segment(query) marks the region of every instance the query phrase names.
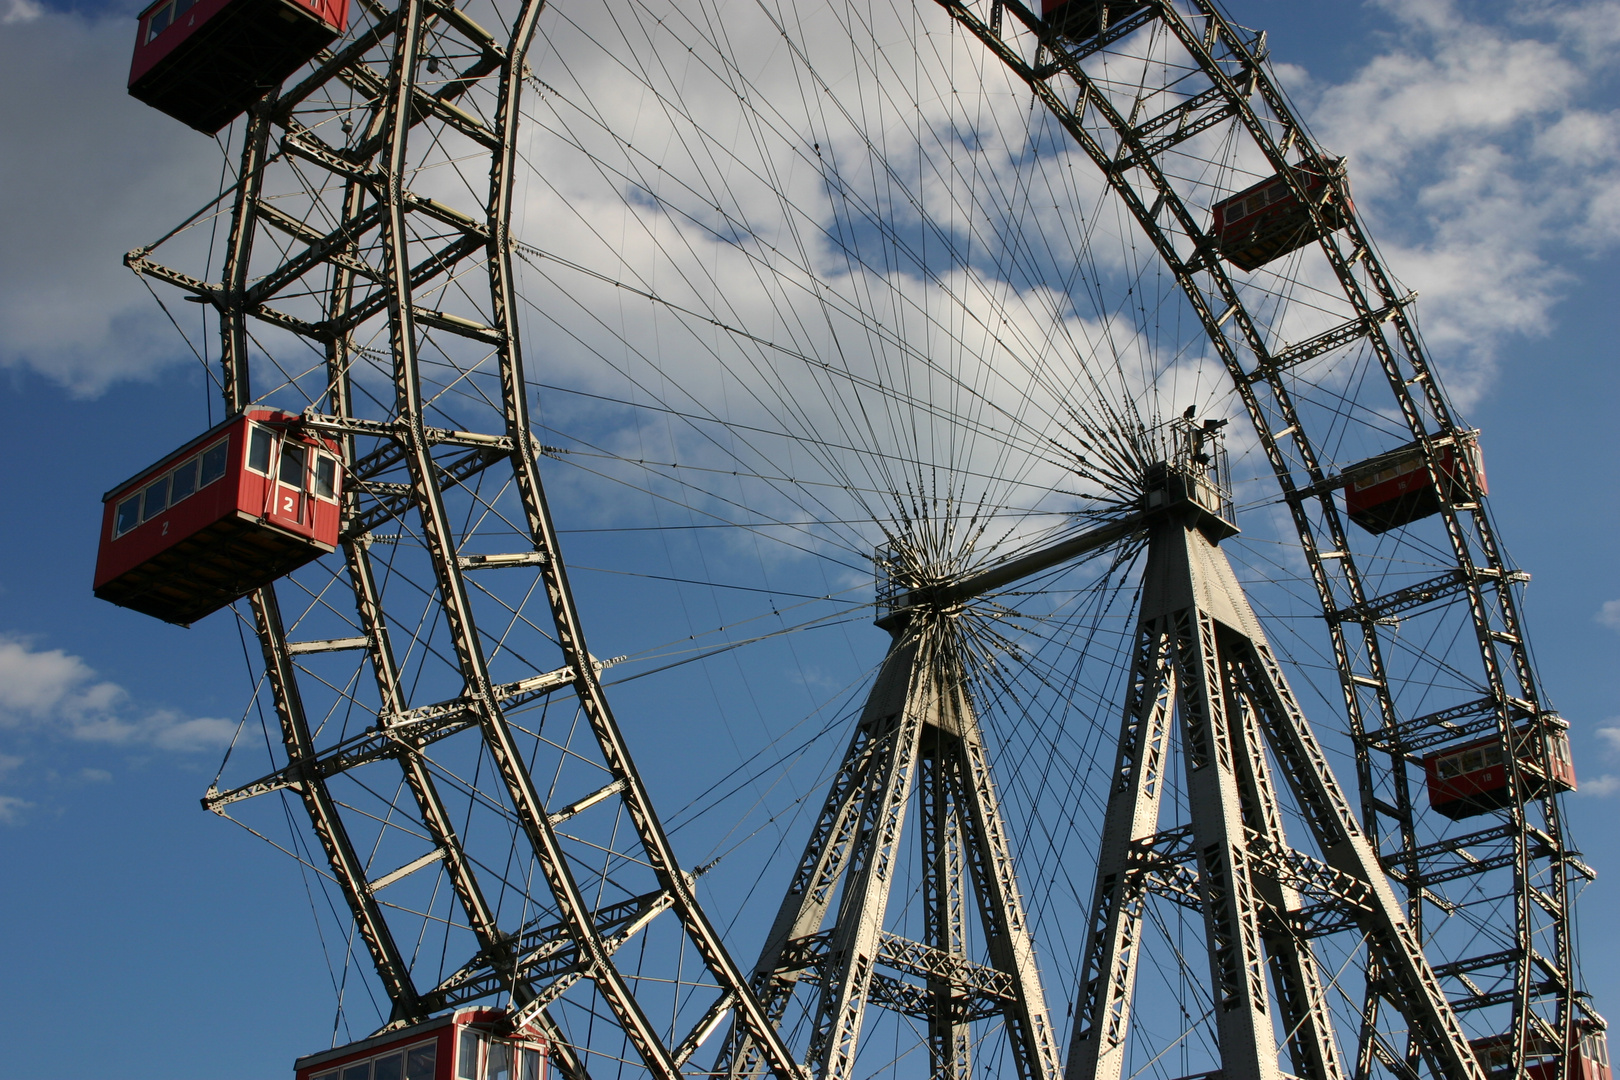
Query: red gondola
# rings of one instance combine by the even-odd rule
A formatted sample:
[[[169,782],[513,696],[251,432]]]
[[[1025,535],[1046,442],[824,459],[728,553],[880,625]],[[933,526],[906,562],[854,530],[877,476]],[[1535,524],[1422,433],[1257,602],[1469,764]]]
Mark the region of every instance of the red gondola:
[[[1543,1040],[1533,1040],[1521,1073],[1513,1069],[1512,1051],[1513,1039],[1504,1035],[1474,1040],[1470,1043],[1481,1066],[1490,1080],[1562,1080],[1562,1057],[1551,1044]],[[1572,1076],[1575,1080],[1612,1080],[1605,1033],[1602,1029],[1584,1026],[1579,1041],[1579,1062]]]
[[[1375,535],[1439,512],[1441,504],[1438,492],[1430,479],[1420,445],[1414,442],[1346,469],[1346,511],[1350,519]],[[1445,481],[1445,500],[1451,504],[1472,502],[1489,492],[1476,432],[1460,433],[1452,443],[1438,448],[1440,472]]]
[[[206,134],[215,133],[310,60],[344,31],[348,18],[348,0],[158,0],[141,14],[129,80],[130,95]]]
[[[301,432],[296,415],[255,409],[224,422],[107,493],[94,585],[96,596],[173,623],[187,625],[335,548],[338,543],[340,478],[336,444]]]
[[[1042,0],[1041,15],[1054,32],[1078,42],[1093,38],[1130,15],[1147,7],[1145,0]]]
[[[1430,804],[1435,811],[1454,820],[1477,815],[1508,804],[1508,773],[1503,761],[1500,740],[1494,735],[1488,738],[1438,750],[1426,756],[1424,761]],[[1550,780],[1553,791],[1575,791],[1576,781],[1567,734],[1554,728],[1548,732],[1551,766]],[[1542,794],[1541,781],[1526,774],[1527,795]],[[1534,763],[1533,747],[1520,750],[1522,761]],[[1528,735],[1528,729],[1520,729],[1519,738]]]
[[[467,1008],[406,1028],[298,1059],[295,1063],[295,1080],[545,1080],[547,1073],[547,1041],[533,1026],[514,1033],[506,1022],[506,1012],[498,1009]]]
[[[1280,173],[1213,205],[1211,233],[1221,257],[1249,272],[1278,257],[1315,241],[1321,234],[1315,229],[1308,208],[1293,192]],[[1344,176],[1343,160],[1329,161],[1326,174],[1304,165],[1294,166],[1290,170],[1311,203],[1318,207],[1328,230],[1340,229],[1348,222],[1353,206],[1346,194],[1341,201],[1339,192]]]

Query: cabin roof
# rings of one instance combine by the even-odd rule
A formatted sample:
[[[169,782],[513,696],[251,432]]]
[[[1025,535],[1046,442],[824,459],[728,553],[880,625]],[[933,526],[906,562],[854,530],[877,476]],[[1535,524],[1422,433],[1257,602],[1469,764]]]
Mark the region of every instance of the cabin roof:
[[[409,1028],[383,1033],[352,1043],[298,1058],[294,1064],[295,1071],[375,1048],[382,1048],[395,1043],[403,1044],[415,1036],[433,1033],[451,1024],[457,1014],[449,1013]]]
[[[436,1032],[457,1022],[463,1025],[486,1024],[503,1016],[502,1010],[477,1007],[458,1009],[410,1027],[379,1034],[345,1045],[298,1058],[294,1065],[295,1071],[395,1044],[404,1045],[417,1036]]]
[[[245,417],[263,421],[293,419],[296,415],[276,410],[254,409],[229,417],[130,476],[104,493],[100,501],[104,503],[126,492],[137,483],[212,440],[229,427]]]

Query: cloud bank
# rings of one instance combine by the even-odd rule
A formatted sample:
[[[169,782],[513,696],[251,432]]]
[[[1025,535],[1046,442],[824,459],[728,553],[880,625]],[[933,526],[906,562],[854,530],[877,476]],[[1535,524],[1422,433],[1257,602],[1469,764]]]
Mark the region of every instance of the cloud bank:
[[[1296,68],[1284,73],[1320,138],[1332,151],[1350,155],[1354,190],[1396,273],[1425,297],[1419,309],[1426,338],[1446,368],[1449,387],[1464,405],[1488,389],[1494,368],[1552,327],[1557,304],[1581,271],[1582,256],[1612,250],[1620,239],[1620,116],[1605,92],[1620,42],[1620,1],[1516,6],[1508,22],[1490,24],[1452,0],[1374,0],[1400,32],[1341,85],[1313,82]],[[168,365],[196,362],[164,314],[118,258],[208,202],[218,191],[223,157],[214,142],[127,98],[123,86],[133,27],[128,17],[96,18],[50,10],[33,0],[3,0],[0,83],[12,100],[30,102],[0,127],[0,247],[14,256],[0,266],[0,366],[33,371],[80,395],[97,395],[121,379],[146,378]],[[192,305],[175,304],[181,322],[200,316]]]
[[[166,709],[143,710],[135,706],[122,686],[100,678],[83,660],[60,649],[36,650],[26,640],[0,637],[0,729],[45,734],[80,742],[187,752],[220,748],[228,743],[235,728],[234,722],[213,718],[188,718]],[[14,768],[19,760],[0,753],[0,776]]]
[[[36,649],[25,639],[0,636],[0,737],[13,744],[46,740],[150,752],[192,753],[219,749],[229,743],[237,725],[222,718],[187,717],[171,710],[140,708],[122,686],[101,678],[83,659],[59,649]],[[33,804],[18,795],[0,792],[0,824],[15,824]],[[22,778],[28,758],[23,754],[0,752],[0,783],[14,783]],[[81,768],[74,773],[79,782],[100,782],[111,778],[104,769]]]
[[[1581,257],[1610,250],[1620,241],[1620,115],[1606,92],[1620,36],[1620,3],[1532,4],[1518,8],[1508,24],[1488,24],[1473,17],[1478,10],[1446,0],[1378,0],[1400,31],[1390,46],[1342,85],[1303,85],[1313,130],[1331,151],[1348,155],[1353,192],[1391,267],[1422,298],[1417,310],[1427,342],[1444,363],[1450,392],[1464,406],[1488,389],[1495,368],[1532,338],[1551,331],[1556,306],[1580,271]]]
[[[135,24],[128,17],[94,18],[51,11],[30,0],[11,0],[0,17],[0,90],[16,105],[0,129],[0,250],[8,255],[0,264],[0,367],[33,371],[79,395],[97,395],[119,380],[148,377],[165,366],[195,359],[140,281],[120,263],[123,252],[149,242],[211,199],[218,191],[221,157],[215,142],[128,98],[124,88]],[[181,304],[176,318],[196,320],[195,305]]]

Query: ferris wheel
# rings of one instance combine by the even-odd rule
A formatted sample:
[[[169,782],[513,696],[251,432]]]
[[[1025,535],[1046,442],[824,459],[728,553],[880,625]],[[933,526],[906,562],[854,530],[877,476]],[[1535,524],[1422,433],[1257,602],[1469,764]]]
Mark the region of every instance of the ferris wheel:
[[[1346,163],[1313,142],[1268,69],[1265,39],[1207,3],[916,0],[877,5],[403,0],[399,6],[159,2],[142,14],[134,91],[196,128],[229,131],[232,174],[216,201],[125,261],[213,312],[227,420],[109,496],[97,591],[137,610],[187,623],[236,600],[264,656],[249,716],[205,802],[292,853],[321,897],[346,1048],[310,1059],[299,1076],[417,1080],[407,1043],[452,1028],[491,1036],[457,1077],[509,1075],[539,1046],[562,1075],[1179,1077],[1607,1077],[1602,1021],[1582,992],[1571,902],[1586,869],[1564,835],[1558,797],[1575,783],[1563,722],[1544,701],[1486,499],[1482,437],[1454,416],[1422,346],[1412,302],[1359,224]]]

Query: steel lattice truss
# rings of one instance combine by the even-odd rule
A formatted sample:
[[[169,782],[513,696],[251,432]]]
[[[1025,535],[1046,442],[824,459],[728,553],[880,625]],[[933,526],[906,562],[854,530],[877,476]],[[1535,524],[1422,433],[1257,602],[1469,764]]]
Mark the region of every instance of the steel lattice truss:
[[[1221,261],[1185,182],[1167,168],[1178,145],[1217,125],[1234,124],[1269,171],[1289,177],[1296,197],[1307,198],[1288,166],[1330,167],[1265,69],[1266,39],[1232,24],[1211,4],[1112,4],[1123,16],[1079,47],[1052,34],[1019,0],[972,5],[942,0],[944,8],[1022,79],[1101,171],[1173,273],[1229,372],[1287,502],[1327,619],[1357,749],[1357,777],[1363,821],[1420,927],[1428,904],[1444,915],[1453,905],[1435,886],[1503,868],[1511,869],[1517,931],[1512,947],[1459,958],[1443,965],[1454,1007],[1464,1010],[1510,1005],[1517,1061],[1531,1039],[1574,1048],[1586,1005],[1577,994],[1571,938],[1571,877],[1586,871],[1566,847],[1557,798],[1541,783],[1552,765],[1546,734],[1562,722],[1543,708],[1512,587],[1519,579],[1504,559],[1485,509],[1479,501],[1444,504],[1440,515],[1455,567],[1436,579],[1378,595],[1370,594],[1334,494],[1347,483],[1321,457],[1312,441],[1312,410],[1294,398],[1290,373],[1350,349],[1369,349],[1389,386],[1389,400],[1426,456],[1432,481],[1440,481],[1439,455],[1462,435],[1406,311],[1413,297],[1396,288],[1358,222],[1336,230],[1314,209],[1323,254],[1343,297],[1343,320],[1301,340],[1281,340],[1267,323],[1266,294]],[[1441,742],[1492,731],[1511,749],[1514,801],[1496,826],[1436,843],[1420,843],[1407,758]],[[1476,695],[1421,715],[1404,714],[1391,691],[1386,630],[1395,614],[1442,605],[1466,619],[1477,641]],[[1111,84],[1098,61],[1132,34],[1149,37],[1173,80],[1159,86]],[[1370,1002],[1357,1074],[1364,1074],[1375,1049],[1376,1006]]]
[[[1300,933],[1305,895],[1358,927],[1384,976],[1380,994],[1403,1014],[1434,1074],[1459,1078],[1483,1075],[1430,966],[1272,653],[1229,565],[1195,511],[1153,523],[1132,675],[1100,857],[1090,939],[1071,1046],[1070,1076],[1120,1076],[1147,892],[1185,889],[1179,874],[1188,865],[1197,885],[1192,897],[1204,916],[1224,1068],[1232,1075],[1275,1076],[1272,1011],[1280,1013],[1296,1075],[1328,1079],[1348,1075],[1339,1055],[1310,936]],[[1172,712],[1179,714],[1191,821],[1169,831],[1159,828]],[[1318,860],[1292,846],[1268,760],[1268,745],[1323,857]],[[1369,1031],[1370,1051],[1392,1060],[1397,1052]],[[1276,1001],[1267,994],[1265,969],[1270,962]]]
[[[253,336],[255,323],[299,336],[320,356],[307,424],[341,439],[348,477],[345,558],[357,616],[344,618],[357,634],[309,639],[285,617],[274,586],[250,602],[288,763],[276,773],[241,789],[211,791],[204,804],[219,809],[248,796],[282,789],[297,792],[390,1002],[394,1026],[497,992],[509,995],[518,1021],[547,1021],[564,1073],[583,1077],[588,1067],[546,1009],[583,980],[652,1075],[675,1077],[704,1037],[729,1019],[754,1036],[774,1074],[796,1074],[679,868],[609,708],[583,637],[537,469],[514,307],[508,228],[525,57],[542,4],[525,2],[495,34],[453,5],[413,0],[390,12],[371,7],[367,23],[295,85],[260,102],[248,121],[220,281],[196,280],[135,251],[126,261],[140,273],[182,287],[220,312],[226,407],[237,412],[291,373],[267,360]],[[507,798],[508,840],[528,853],[539,912],[515,927],[501,923],[487,893],[499,870],[468,847],[421,749],[474,730]],[[422,985],[392,924],[385,891],[429,865],[444,867],[472,948],[463,963],[434,985]],[[389,760],[402,770],[420,852],[388,873],[370,876],[331,785],[350,771]],[[511,627],[514,613],[490,606],[469,576],[473,572],[537,574],[560,664],[551,672],[502,683],[496,672],[505,638],[479,626],[483,618]],[[418,657],[398,655],[384,579],[390,569],[372,553],[383,527],[402,530],[431,566],[432,606],[443,624],[436,680]],[[357,648],[367,654],[381,705],[372,729],[323,751],[304,703],[304,684],[320,680],[307,658]],[[662,1011],[620,967],[614,954],[666,912],[700,971],[666,972],[677,985],[673,1025],[649,1017]],[[535,755],[507,714],[562,689],[575,693],[584,727],[547,791],[531,770]],[[432,197],[444,186],[433,170],[470,161],[489,178],[483,205]],[[444,391],[462,381],[477,383],[483,404],[464,429],[442,423]],[[509,551],[480,551],[460,492],[469,490],[475,512],[502,521]],[[386,385],[357,386],[367,332],[387,342]],[[424,702],[420,687],[436,681],[460,692]],[[322,622],[324,600],[298,613],[303,628]]]
[[[961,631],[952,615],[922,610],[891,621],[894,638],[754,971],[754,986],[773,1021],[780,1025],[797,989],[810,984],[811,1033],[806,1062],[819,1077],[854,1076],[865,1011],[882,1006],[926,1023],[932,1075],[964,1078],[972,1074],[971,1021],[996,1017],[1006,1025],[1020,1076],[1055,1078],[1061,1074],[1057,1039],[1049,1014],[986,749],[971,704]],[[911,940],[884,929],[899,847],[907,838],[907,815],[914,800],[919,820],[914,830],[926,866],[923,941]],[[975,914],[983,926],[989,952],[982,963],[966,954],[966,920]],[[759,1051],[744,1039],[730,1062],[732,1076],[758,1071]]]
[[[1296,1073],[1312,1076],[1480,1076],[1467,1040],[1504,1033],[1521,1064],[1548,1045],[1567,1049],[1601,1020],[1582,999],[1570,933],[1572,888],[1588,872],[1565,842],[1549,754],[1562,721],[1543,705],[1513,593],[1525,577],[1504,560],[1483,502],[1443,497],[1439,515],[1377,544],[1351,529],[1337,501],[1353,464],[1410,439],[1441,492],[1445,454],[1468,438],[1438,386],[1408,308],[1349,207],[1349,191],[1267,73],[1264,36],[1236,27],[1207,1],[1096,4],[1100,32],[1080,42],[1055,35],[1018,0],[916,3],[917,39],[956,35],[1045,109],[1075,160],[1088,160],[1211,348],[1250,427],[1270,498],[1280,492],[1313,616],[1322,619],[1353,750],[1358,813],[1349,813],[1223,551],[1109,505],[1085,536],[974,573],[913,559],[911,615],[885,624],[895,636],[750,979],[731,960],[675,857],[601,687],[606,660],[588,652],[541,481],[538,442],[521,346],[516,255],[550,260],[557,280],[609,286],[771,365],[832,366],[772,320],[802,291],[897,352],[913,351],[878,298],[869,309],[767,244],[745,249],[778,309],[756,326],[609,259],[570,261],[514,239],[514,192],[527,168],[518,119],[538,120],[611,180],[682,221],[720,214],[716,234],[755,239],[730,181],[661,191],[613,115],[527,67],[544,0],[505,5],[405,0],[394,10],[368,0],[348,35],[248,117],[234,184],[211,206],[127,263],[217,311],[226,408],[295,403],[307,426],[341,442],[347,479],[342,567],[298,575],[250,600],[279,742],[265,776],[209,792],[205,804],[223,815],[256,796],[298,801],[314,826],[308,861],[330,875],[382,990],[390,1027],[493,996],[549,1026],[564,1073],[583,1078],[596,1066],[690,1075],[707,1040],[718,1072],[852,1075],[866,1013],[879,1009],[921,1026],[930,1075],[965,1077],[983,1068],[974,1033],[997,1024],[1022,1076],[1063,1074],[1058,994],[1075,994],[1067,1076],[1119,1075],[1145,897],[1180,905],[1205,921],[1211,958],[1205,992],[1224,986],[1219,948],[1237,944],[1256,985],[1227,987],[1238,1020],[1215,1022],[1228,1077],[1276,1075],[1262,1029],[1266,957]],[[1129,669],[1117,778],[1131,805],[1106,811],[1089,927],[1079,988],[1044,984],[1029,930],[1044,902],[1018,885],[1011,813],[998,800],[986,718],[996,679],[981,655],[1018,613],[976,598],[1107,547],[1126,568],[1151,534],[1149,563],[1172,547],[1235,590],[1234,610],[1170,603],[1150,564]],[[1217,198],[1274,174],[1311,210],[1318,244],[1247,274],[1220,259],[1207,220]],[[1412,773],[1431,748],[1495,734],[1511,769],[1509,806],[1459,826],[1426,813]],[[831,193],[850,181],[774,104],[756,105],[714,32],[646,5],[645,22],[678,42],[753,114],[761,146],[778,120]],[[1216,788],[1185,774],[1204,818],[1160,828],[1153,776],[1178,708],[1189,762],[1203,712],[1235,759]],[[1360,937],[1356,1031],[1331,1030],[1311,941]],[[910,808],[924,919],[910,936],[886,926],[887,866],[905,846]],[[651,70],[625,62],[672,116],[703,125]],[[1223,925],[1210,889],[1236,875],[1255,889]],[[907,238],[871,200],[866,223],[905,263]],[[1402,626],[1463,644],[1438,661],[1400,639]],[[852,377],[847,384],[885,407],[909,401],[894,385]],[[819,79],[793,24],[769,17],[795,63]],[[1312,201],[1295,168],[1334,177],[1332,202]],[[1382,430],[1346,422],[1344,400],[1389,419]],[[1306,822],[1316,855],[1286,840],[1285,815]],[[838,88],[806,77],[802,94],[838,103]],[[795,1002],[808,1023],[796,1044],[784,1021]],[[223,259],[203,242],[209,221],[223,228]],[[647,55],[680,54],[648,30]],[[904,546],[906,522],[876,522]],[[1308,285],[1307,318],[1287,300]],[[774,485],[798,481],[751,462]],[[578,133],[605,129],[605,152]]]

